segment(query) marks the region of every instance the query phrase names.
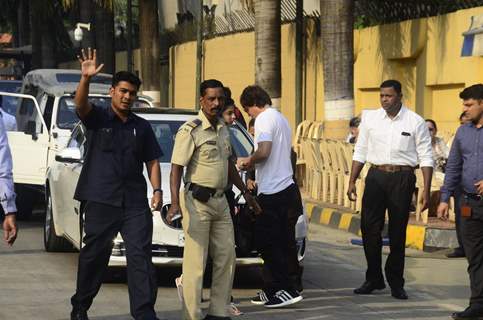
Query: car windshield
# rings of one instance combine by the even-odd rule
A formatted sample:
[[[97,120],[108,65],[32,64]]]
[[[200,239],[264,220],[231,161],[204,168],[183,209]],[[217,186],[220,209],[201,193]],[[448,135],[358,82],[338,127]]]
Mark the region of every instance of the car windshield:
[[[165,162],[170,163],[176,134],[179,128],[185,121],[165,120],[149,120],[150,123],[153,129],[154,133],[163,153],[163,154],[159,159],[160,162]]]
[[[76,114],[75,109],[75,105],[74,101],[72,97],[67,96],[60,99],[58,110],[57,119],[57,126],[61,129],[73,129],[75,125],[79,120]],[[111,97],[107,96],[103,97],[88,97],[90,103],[97,106],[102,108],[106,108],[110,107],[111,103]],[[149,107],[148,103],[142,100],[138,100],[133,103],[133,107],[140,108]]]

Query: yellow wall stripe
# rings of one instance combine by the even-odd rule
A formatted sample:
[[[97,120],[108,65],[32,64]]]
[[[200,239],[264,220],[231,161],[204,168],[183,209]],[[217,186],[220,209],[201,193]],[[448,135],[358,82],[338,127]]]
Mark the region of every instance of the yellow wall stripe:
[[[352,218],[354,215],[351,213],[343,213],[341,216],[341,217],[338,228],[340,229],[347,230],[345,231],[349,230],[350,225]]]
[[[329,225],[330,219],[332,215],[333,211],[333,209],[328,208],[324,208],[322,211],[320,218],[320,223],[325,225]]]

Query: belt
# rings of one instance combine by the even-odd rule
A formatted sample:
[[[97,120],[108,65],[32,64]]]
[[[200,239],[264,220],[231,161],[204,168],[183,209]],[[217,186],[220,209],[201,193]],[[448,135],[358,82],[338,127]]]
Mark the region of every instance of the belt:
[[[371,167],[381,171],[393,173],[395,172],[406,171],[414,171],[415,169],[414,167],[405,165],[372,165]]]
[[[466,197],[473,200],[478,201],[482,201],[483,199],[483,195],[472,193],[468,193],[464,192],[465,197]]]
[[[212,198],[213,197],[220,197],[224,195],[225,194],[225,190],[221,189],[217,189],[203,186],[195,183],[188,183],[190,182],[186,183],[185,188],[186,188],[190,191],[192,191],[193,188],[197,186],[205,189],[208,190]]]

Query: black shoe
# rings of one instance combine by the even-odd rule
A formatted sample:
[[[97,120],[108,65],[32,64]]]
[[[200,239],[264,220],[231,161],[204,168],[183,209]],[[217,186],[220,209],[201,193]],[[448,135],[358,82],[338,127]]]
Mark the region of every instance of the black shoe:
[[[71,320],[89,320],[88,316],[86,311],[72,311],[71,314]]]
[[[481,307],[469,306],[469,307],[465,309],[466,310],[460,312],[456,312],[452,314],[452,318],[456,320],[483,320],[483,307]]]
[[[375,282],[365,281],[361,286],[361,287],[354,289],[353,293],[362,295],[366,294],[370,294],[375,290],[381,290],[385,289],[386,286],[385,286],[384,282]]]
[[[205,320],[231,320],[231,318],[229,317],[223,317],[210,315],[206,315],[204,319]]]
[[[280,290],[274,295],[268,298],[270,299],[263,305],[267,308],[279,308],[294,304],[302,300],[303,300],[303,298],[298,292],[290,290]]]
[[[446,257],[449,258],[461,258],[465,257],[465,255],[464,251],[460,248],[456,248],[453,252],[446,254]]]
[[[407,300],[408,298],[408,296],[404,288],[391,288],[391,294],[394,298],[403,300]]]

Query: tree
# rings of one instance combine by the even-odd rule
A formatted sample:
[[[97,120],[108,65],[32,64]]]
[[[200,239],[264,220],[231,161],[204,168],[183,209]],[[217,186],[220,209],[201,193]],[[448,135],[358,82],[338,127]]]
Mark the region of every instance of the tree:
[[[115,58],[114,37],[115,39],[114,30],[114,11],[111,3],[95,3],[94,6],[95,20],[94,18],[95,25],[93,31],[95,38],[95,42],[98,61],[104,64],[103,72],[110,73],[115,73]]]
[[[139,0],[139,27],[142,32],[140,32],[141,72],[142,70],[143,86],[143,90],[148,91],[159,91],[160,87],[160,52],[158,14],[158,5],[157,0]]]
[[[321,16],[321,38],[323,58],[324,86],[324,110],[325,120],[329,121],[340,120],[349,120],[353,115],[354,104],[353,81],[353,41],[354,9],[354,0],[320,0]]]
[[[281,2],[277,0],[260,0],[254,2],[255,20],[255,82],[266,90],[272,99],[275,106],[280,108],[281,92],[281,27],[280,23],[281,17]]]

